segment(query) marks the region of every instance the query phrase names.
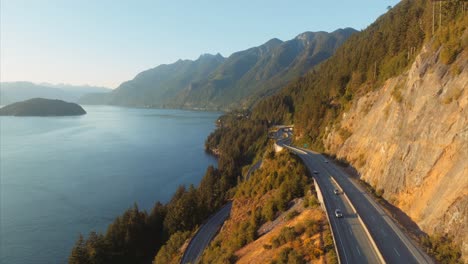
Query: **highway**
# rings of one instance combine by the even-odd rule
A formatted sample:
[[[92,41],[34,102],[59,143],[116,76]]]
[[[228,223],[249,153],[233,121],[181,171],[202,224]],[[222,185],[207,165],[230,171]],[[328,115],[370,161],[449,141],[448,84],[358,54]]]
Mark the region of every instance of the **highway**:
[[[333,193],[333,189],[337,187],[331,179],[332,176],[346,194],[364,223],[383,258],[386,263],[434,263],[432,259],[415,244],[411,239],[406,236],[393,221],[371,197],[357,184],[349,179],[349,176],[338,167],[330,162],[324,162],[328,160],[320,154],[306,149],[290,148],[287,144],[289,140],[285,139],[276,143],[281,146],[287,147],[298,155],[304,162],[307,167],[311,172],[315,171],[319,172],[315,177],[323,193],[328,214],[330,215],[331,224],[333,229],[337,246],[342,263],[378,263],[369,259],[365,262],[353,258],[359,256],[356,251],[364,252],[370,257],[371,251],[369,243],[365,243],[365,240],[356,223],[351,221],[354,217],[351,210],[343,199],[337,200]],[[339,207],[343,210],[344,218],[349,221],[342,221],[333,217],[334,207]],[[359,249],[354,249],[358,243],[360,245]],[[355,237],[355,241],[350,237]]]
[[[190,263],[194,264],[198,262],[203,253],[205,249],[214,237],[225,221],[229,216],[232,206],[232,202],[228,202],[226,205],[210,217],[206,223],[202,225],[195,235],[191,240],[186,250],[185,251],[181,261],[182,264]]]
[[[305,152],[299,152],[291,149],[301,158],[316,180],[321,190],[325,205],[326,210],[329,216],[330,223],[335,240],[336,246],[341,263],[382,263],[379,257],[378,253],[372,245],[370,238],[368,237],[364,228],[360,222],[356,213],[351,205],[341,192],[335,195],[334,190],[336,189],[340,190],[340,187],[335,184],[322,168],[316,166]],[[335,209],[340,209],[343,214],[342,218],[335,218]],[[317,170],[318,174],[314,175],[313,172]]]

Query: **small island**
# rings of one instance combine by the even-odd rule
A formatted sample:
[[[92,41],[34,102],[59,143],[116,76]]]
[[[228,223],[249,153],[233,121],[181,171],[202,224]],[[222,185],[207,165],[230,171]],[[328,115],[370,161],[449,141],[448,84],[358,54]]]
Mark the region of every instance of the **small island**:
[[[47,99],[41,98],[34,98],[25,101],[19,102],[14,103],[0,108],[0,116],[74,116],[83,115],[87,112],[79,105],[75,103],[71,103],[60,100]]]

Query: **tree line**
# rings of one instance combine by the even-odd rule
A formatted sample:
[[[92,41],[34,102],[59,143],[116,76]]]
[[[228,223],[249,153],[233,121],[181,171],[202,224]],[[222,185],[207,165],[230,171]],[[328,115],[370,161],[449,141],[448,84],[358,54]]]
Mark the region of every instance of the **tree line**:
[[[252,162],[258,152],[266,146],[267,138],[267,123],[263,121],[253,120],[246,116],[232,113],[222,117],[223,125],[218,127],[206,140],[206,150],[218,149],[218,167],[209,166],[199,186],[180,186],[167,204],[157,202],[149,213],[144,210],[140,210],[136,204],[114,220],[104,233],[91,232],[87,237],[80,235],[75,244],[69,257],[69,263],[73,264],[90,263],[147,263],[154,259],[159,250],[168,240],[172,235],[177,234],[172,240],[176,240],[185,237],[206,219],[211,214],[221,207],[233,195],[229,190],[236,185],[241,175],[241,168]]]

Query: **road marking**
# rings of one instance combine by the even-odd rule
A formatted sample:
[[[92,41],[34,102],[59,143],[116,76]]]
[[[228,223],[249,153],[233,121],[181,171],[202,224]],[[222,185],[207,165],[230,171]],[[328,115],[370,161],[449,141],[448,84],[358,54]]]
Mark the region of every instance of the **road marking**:
[[[397,248],[394,248],[394,250],[398,256],[400,256],[399,252],[395,249]]]
[[[356,248],[358,252],[359,255],[361,255],[361,253],[358,247],[356,245]]]
[[[352,234],[351,227],[350,229],[349,227],[349,231],[352,236]]]

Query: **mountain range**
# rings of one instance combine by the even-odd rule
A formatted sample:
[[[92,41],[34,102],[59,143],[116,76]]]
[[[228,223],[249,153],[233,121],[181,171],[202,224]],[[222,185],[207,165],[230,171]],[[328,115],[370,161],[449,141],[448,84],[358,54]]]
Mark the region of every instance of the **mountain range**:
[[[196,60],[179,60],[172,64],[161,65],[140,73],[133,79],[123,83],[109,94],[87,94],[78,101],[83,104],[104,104],[137,107],[172,108],[180,108],[214,110],[228,110],[238,108],[248,108],[256,103],[259,99],[275,93],[284,85],[290,81],[300,76],[331,56],[338,47],[357,30],[346,28],[329,33],[325,32],[307,32],[300,34],[292,40],[284,41],[274,38],[259,46],[237,52],[226,58],[219,54],[214,55],[206,54],[202,55]]]
[[[30,82],[0,82],[0,105],[4,105],[39,97],[49,99],[58,99],[73,102],[77,102],[79,98],[88,93],[106,93],[112,90],[102,87],[84,85],[80,86],[65,84],[53,84],[45,83],[37,84]]]

